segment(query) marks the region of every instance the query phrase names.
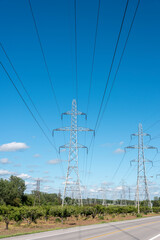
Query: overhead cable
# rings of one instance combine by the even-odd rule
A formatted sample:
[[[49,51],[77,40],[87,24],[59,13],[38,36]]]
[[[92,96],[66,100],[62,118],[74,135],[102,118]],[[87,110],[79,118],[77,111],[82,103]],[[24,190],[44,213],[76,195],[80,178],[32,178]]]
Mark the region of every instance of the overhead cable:
[[[0,46],[5,55],[9,62],[19,81],[26,94],[31,102],[31,103],[33,106],[39,117],[49,132],[51,133],[51,130],[50,129],[41,115],[32,99],[29,93],[25,87],[24,84],[15,68],[10,58],[9,57],[9,56],[3,46],[1,42],[0,45]]]
[[[114,78],[110,89],[109,94],[107,98],[107,100],[104,107],[101,117],[99,124],[99,126],[101,121],[103,117],[103,116],[108,104],[111,94],[112,91],[114,86],[117,75],[122,61],[122,59],[124,55],[124,54],[128,41],[133,25],[137,12],[139,6],[140,0],[138,0],[138,1],[134,14],[129,30],[127,36],[124,46],[119,62],[117,67],[116,72],[114,76]]]
[[[92,58],[91,73],[90,77],[89,90],[88,98],[87,107],[87,112],[85,113],[88,113],[88,110],[90,101],[91,89],[93,76],[93,72],[95,57],[96,44],[97,40],[97,34],[98,30],[99,20],[100,6],[101,0],[99,0],[98,3],[97,17],[96,26],[94,41],[93,54]]]
[[[100,116],[102,109],[103,104],[105,97],[109,82],[112,69],[116,54],[118,45],[119,43],[120,38],[124,22],[124,21],[126,14],[129,1],[130,0],[127,0],[124,13],[123,16],[120,28],[118,35],[118,36],[114,52],[111,63],[108,75],[107,80],[104,91],[101,102],[99,110],[98,115],[95,126],[95,131],[97,127],[97,126]]]
[[[54,149],[56,152],[56,153],[58,152],[55,146],[51,141],[40,124],[30,108],[20,92],[16,86],[14,82],[6,69],[2,63],[0,61],[0,64],[2,67],[8,78],[17,92],[21,99],[31,115],[34,120],[40,129],[47,140]],[[62,170],[63,173],[63,168],[61,164]]]
[[[57,99],[54,88],[53,81],[52,81],[48,66],[44,52],[41,40],[38,29],[36,21],[34,15],[32,7],[31,2],[32,1],[28,0],[30,8],[30,10],[33,20],[37,36],[40,47],[42,54],[44,62],[48,76],[48,77],[50,84],[51,88],[56,104],[59,114],[61,114],[59,105]]]

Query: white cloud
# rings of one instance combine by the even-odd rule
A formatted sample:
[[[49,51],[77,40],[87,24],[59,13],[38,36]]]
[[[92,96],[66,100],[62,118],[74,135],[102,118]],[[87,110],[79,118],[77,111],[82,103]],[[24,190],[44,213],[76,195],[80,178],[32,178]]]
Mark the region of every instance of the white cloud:
[[[0,163],[5,164],[7,164],[12,163],[7,159],[9,158],[2,158],[1,160],[0,158]]]
[[[98,191],[94,189],[93,189],[88,190],[92,193],[97,193]]]
[[[124,150],[120,148],[119,148],[115,150],[114,153],[119,154],[124,153]]]
[[[31,178],[31,176],[27,174],[23,173],[20,174],[16,176],[23,179],[27,179]]]
[[[35,154],[33,155],[35,158],[39,158],[40,156],[40,154]]]
[[[118,186],[118,188],[117,186],[115,190],[122,190],[122,186]]]
[[[28,185],[35,186],[37,184],[35,182],[31,182],[25,181],[25,183],[28,187]]]
[[[16,174],[14,172],[10,172],[6,170],[0,169],[0,175],[7,175]]]
[[[11,142],[13,143],[9,143],[1,145],[0,146],[0,152],[13,152],[21,150],[24,150],[30,147],[28,146],[24,143]]]
[[[54,160],[50,160],[46,163],[51,164],[59,164],[61,161],[61,159],[52,159]]]
[[[119,144],[120,146],[124,144],[124,142],[122,140]]]

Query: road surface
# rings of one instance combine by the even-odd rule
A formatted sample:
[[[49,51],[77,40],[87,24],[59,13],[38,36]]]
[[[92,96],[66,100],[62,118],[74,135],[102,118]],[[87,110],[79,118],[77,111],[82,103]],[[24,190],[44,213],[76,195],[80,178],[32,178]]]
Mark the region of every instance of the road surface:
[[[52,231],[27,235],[5,238],[5,240],[102,240],[106,239],[111,240],[129,240],[133,239],[138,240],[160,240],[160,215],[155,217],[143,218],[139,219],[126,221],[106,223],[87,226],[76,227],[67,229],[56,230]]]

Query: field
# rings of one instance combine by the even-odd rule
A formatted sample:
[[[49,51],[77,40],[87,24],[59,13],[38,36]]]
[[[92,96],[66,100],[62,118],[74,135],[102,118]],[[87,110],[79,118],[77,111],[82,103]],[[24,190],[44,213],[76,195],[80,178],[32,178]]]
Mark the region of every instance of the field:
[[[146,217],[158,215],[160,211],[160,208],[156,208],[152,209],[156,212],[151,212],[150,209],[145,207],[141,208],[141,214],[137,214],[137,209],[132,206],[120,207],[114,206],[106,207],[98,205],[96,206],[87,206],[83,207],[69,206],[63,208],[59,206],[55,207],[24,207],[20,208],[6,207],[0,207],[1,214],[0,231],[0,239],[6,236],[10,236],[17,235],[50,230],[54,230],[62,228],[94,224],[111,222],[116,221],[128,220],[135,219],[139,217]]]

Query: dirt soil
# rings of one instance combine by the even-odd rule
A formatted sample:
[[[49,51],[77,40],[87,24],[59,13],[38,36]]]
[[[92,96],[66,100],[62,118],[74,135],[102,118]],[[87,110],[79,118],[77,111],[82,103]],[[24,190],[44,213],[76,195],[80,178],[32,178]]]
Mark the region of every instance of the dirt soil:
[[[93,217],[87,218],[79,218],[78,221],[75,217],[71,217],[63,221],[63,223],[62,224],[61,219],[57,218],[51,218],[47,221],[43,220],[39,220],[38,219],[37,224],[33,223],[29,225],[28,224],[28,223],[24,221],[20,224],[19,225],[14,222],[10,222],[8,230],[5,230],[5,224],[4,222],[0,222],[0,238],[2,238],[6,236],[11,236],[20,234],[24,234],[37,232],[50,230],[54,230],[63,228],[67,228],[77,226],[81,226],[94,224],[111,222],[116,221],[129,220],[136,219],[137,217],[133,215],[127,215],[121,214],[123,215],[114,216],[116,215],[110,215],[102,217],[103,216],[92,218]],[[157,216],[157,214],[152,213],[147,215],[141,215],[144,217]]]

